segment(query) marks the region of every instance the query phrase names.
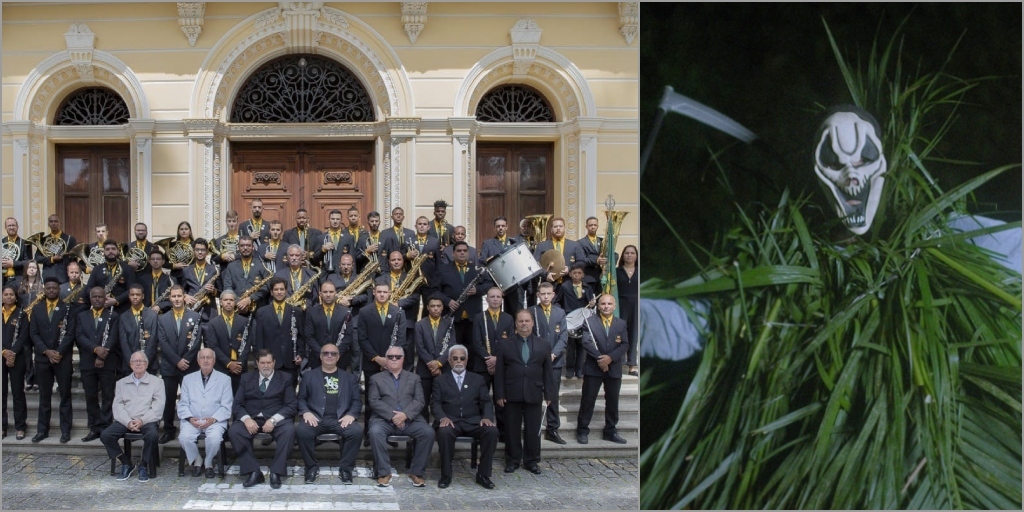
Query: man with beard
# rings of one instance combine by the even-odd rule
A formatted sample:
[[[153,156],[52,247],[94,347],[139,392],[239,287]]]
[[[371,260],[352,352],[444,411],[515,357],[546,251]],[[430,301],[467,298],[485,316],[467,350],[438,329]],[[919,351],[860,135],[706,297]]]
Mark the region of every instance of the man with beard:
[[[415,220],[416,236],[403,246],[406,258],[411,261],[423,254],[427,255],[420,265],[420,271],[427,281],[420,289],[423,306],[421,317],[426,316],[426,302],[428,297],[440,289],[436,284],[437,262],[439,261],[440,247],[437,239],[429,234],[430,221],[426,217],[422,216]]]
[[[302,419],[296,427],[296,439],[305,463],[305,483],[310,484],[315,482],[319,474],[319,462],[315,452],[316,438],[322,434],[334,434],[339,437],[341,446],[341,458],[339,466],[339,477],[344,485],[353,485],[352,473],[358,453],[362,433],[356,422],[362,408],[358,381],[355,377],[338,367],[339,348],[332,343],[326,343],[320,349],[318,357],[323,364],[305,374],[300,384],[298,396],[298,411]]]
[[[338,358],[333,361],[337,365],[340,359],[350,354],[353,341],[353,335],[356,322],[348,308],[336,302],[336,289],[334,283],[330,281],[324,281],[320,287],[320,303],[309,308],[305,313],[304,335],[309,359],[308,368],[317,368],[321,363],[319,356],[322,347],[327,344],[334,344],[340,353]]]
[[[286,284],[287,297],[291,297],[298,290],[308,283],[314,277],[315,271],[307,267],[303,267],[304,257],[302,248],[296,244],[292,244],[287,249],[287,267],[279,268],[273,277],[282,279]],[[303,298],[307,308],[312,305],[316,292],[316,284],[308,286]]]
[[[294,378],[290,373],[276,371],[274,354],[262,348],[257,354],[257,371],[245,373],[234,397],[233,410],[234,421],[228,431],[228,436],[237,456],[240,474],[249,474],[242,487],[249,488],[265,481],[253,448],[253,439],[258,432],[270,434],[276,443],[273,459],[269,465],[271,489],[281,488],[281,476],[287,476],[287,463],[295,437],[293,418],[297,409]]]
[[[272,354],[276,365],[274,369],[290,375],[292,382],[296,380],[305,350],[305,340],[303,334],[304,322],[303,311],[299,308],[292,306],[286,302],[288,296],[286,280],[275,275],[269,283],[271,302],[257,310],[251,333],[253,350],[265,349]],[[295,247],[296,252],[301,250]]]
[[[467,370],[468,354],[465,346],[457,344],[449,348],[447,357],[451,370],[433,378],[432,412],[436,420],[436,438],[438,446],[441,471],[438,487],[444,489],[451,484],[455,440],[461,436],[472,436],[480,445],[480,458],[475,480],[477,484],[487,489],[494,489],[494,484],[490,479],[493,463],[493,457],[499,435],[494,420],[494,408],[487,385],[482,377]]]
[[[173,283],[169,275],[163,271],[165,256],[158,248],[154,248],[148,255],[149,264],[147,269],[136,273],[136,282],[143,287],[143,302],[146,307],[159,314],[166,312],[171,306],[169,298],[162,298]],[[150,363],[155,364],[154,358],[150,357]]]
[[[493,258],[509,248],[514,246],[522,241],[507,234],[508,223],[507,219],[503,216],[500,216],[494,219],[495,236],[484,241],[480,249],[479,264],[485,266]],[[525,291],[522,286],[511,286],[507,291],[503,293],[504,298],[505,310],[510,313],[518,310],[524,307],[522,298]]]
[[[145,353],[149,362],[147,370],[151,375],[156,375],[158,367],[157,352],[158,345],[157,334],[159,313],[151,308],[144,307],[144,287],[138,283],[134,283],[129,286],[128,296],[129,308],[121,317],[117,327],[121,354],[132,354],[141,351]],[[126,375],[132,372],[128,357],[122,357],[121,374]]]
[[[240,224],[238,229],[241,237],[246,237],[253,241],[254,249],[258,251],[262,243],[270,237],[270,224],[263,219],[262,215],[264,207],[261,199],[256,198],[251,201],[250,206],[252,218],[244,221]]]
[[[67,266],[69,281],[61,285],[60,293],[60,297],[63,302],[66,302],[71,309],[72,319],[82,310],[88,308],[87,295],[85,284],[82,280],[82,274],[80,264],[76,261],[70,261]],[[68,300],[73,294],[76,298]]]
[[[3,271],[3,284],[5,285],[17,276],[22,274],[25,263],[32,259],[30,246],[18,234],[18,222],[14,217],[9,217],[4,220],[4,225],[7,235],[3,240],[4,245],[16,248],[16,255],[12,260],[5,251],[4,256],[0,261]]]
[[[44,278],[44,299],[31,310],[30,335],[35,352],[35,372],[39,390],[39,399],[37,433],[32,439],[33,444],[47,439],[50,425],[53,383],[57,381],[60,398],[59,409],[60,413],[61,443],[70,442],[72,423],[71,382],[72,378],[72,349],[74,341],[74,331],[73,318],[69,309],[59,298],[59,282],[56,277]]]
[[[282,223],[276,219],[269,222],[269,238],[265,240],[265,243],[253,245],[255,253],[260,255],[263,264],[271,273],[275,273],[279,267],[287,266],[287,261],[286,252],[289,245],[282,243],[282,237],[283,232]]]
[[[259,281],[265,279],[269,272],[258,259],[253,257],[253,240],[242,237],[238,243],[238,258],[229,264],[222,275],[221,279],[224,290],[232,290],[241,295],[254,286]],[[261,286],[247,297],[237,299],[236,310],[242,314],[246,314],[255,311],[257,306],[264,305],[267,293],[265,286]]]
[[[323,241],[321,245],[321,251],[323,255],[323,268],[329,277],[339,270],[339,262],[341,257],[346,254],[353,254],[355,250],[356,240],[350,232],[342,226],[342,215],[340,210],[334,209],[329,212],[327,229],[323,235]],[[358,221],[358,209],[356,215]],[[358,236],[358,225],[356,233]]]
[[[103,287],[89,287],[91,309],[79,313],[76,318],[75,338],[79,351],[79,366],[82,385],[85,395],[89,432],[81,441],[88,442],[99,438],[101,433],[112,421],[112,408],[114,390],[120,361],[117,338],[118,334],[117,326],[119,315],[105,306],[106,298]]]
[[[119,259],[119,247],[116,241],[108,238],[103,244],[104,264],[93,269],[85,289],[91,291],[94,287],[109,288],[110,290],[105,301],[104,308],[113,308],[119,315],[128,309],[128,285],[135,282],[133,269]],[[112,279],[117,283],[111,284]]]
[[[379,231],[380,225],[380,215],[377,211],[372,211],[367,214],[368,231],[362,235],[357,244],[356,258],[357,272],[361,272],[364,267],[370,263],[379,261],[383,254],[386,261],[386,253],[384,253],[381,244],[383,234]],[[385,267],[387,262],[381,262]]]
[[[441,253],[440,257],[442,266],[450,264],[454,260],[453,247],[456,242],[463,242],[467,244],[469,257],[469,261],[476,262],[478,261],[478,256],[476,248],[475,248],[466,241],[467,233],[465,227],[460,225],[453,228],[452,240],[450,245],[446,246]]]
[[[148,234],[148,227],[145,223],[137,222],[134,226],[134,232],[135,240],[124,249],[126,253],[133,249],[140,251],[144,254],[147,261],[142,263],[137,262],[133,260],[126,261],[126,264],[132,268],[134,275],[138,275],[147,271],[144,267],[141,271],[139,269],[147,264],[150,253],[157,247],[147,240]]]
[[[246,327],[251,325],[250,319],[236,314],[236,295],[234,291],[229,289],[222,293],[220,299],[221,312],[204,325],[203,330],[204,345],[213,350],[215,357],[215,369],[229,376],[232,387],[232,392],[237,391],[241,376],[247,369],[247,360],[252,347],[247,342],[243,343],[243,337],[246,333]]]
[[[175,438],[177,431],[174,426],[175,412],[175,398],[183,377],[197,370],[196,356],[200,347],[200,331],[201,321],[199,313],[189,310],[185,306],[185,296],[181,285],[173,285],[170,290],[171,310],[159,317],[157,335],[161,357],[160,373],[163,380],[166,397],[171,397],[166,402],[163,414],[164,431],[159,440],[159,444],[164,444]]]
[[[298,245],[302,250],[302,257],[312,264],[319,264],[322,260],[323,254],[321,248],[324,237],[322,232],[315,228],[309,226],[309,213],[305,208],[299,208],[296,213],[296,227],[288,229],[283,235],[282,242],[288,245]]]
[[[406,348],[409,355],[405,358],[408,372],[412,370],[414,359],[412,347],[414,344],[413,331],[420,303],[420,290],[424,286],[420,285],[415,289],[409,289],[403,298],[398,299],[396,305],[401,308],[406,318],[406,331],[397,333],[400,338],[399,344]],[[405,259],[399,251],[392,251],[388,257],[389,271],[386,275],[391,283],[392,295],[399,292],[399,286],[403,286],[411,278],[409,272],[404,270]]]
[[[203,322],[208,321],[211,316],[215,314],[216,304],[217,285],[215,276],[219,273],[216,265],[207,263],[208,248],[209,246],[207,240],[200,238],[195,240],[193,247],[195,258],[194,262],[183,270],[183,289],[185,293],[185,301],[189,309],[199,312]],[[205,305],[197,305],[196,303],[201,300],[200,296],[205,297]]]
[[[66,266],[67,262],[72,261],[74,258],[70,256],[65,257],[64,253],[48,256],[42,253],[44,252],[40,250],[35,253],[35,261],[43,266],[42,276],[44,280],[49,277],[55,277],[61,285],[68,281]],[[69,251],[76,245],[76,241],[75,237],[61,231],[61,224],[60,219],[56,214],[52,214],[48,217],[49,237],[53,239],[60,239],[63,244],[65,252]]]
[[[488,289],[493,285],[485,274],[481,277],[482,270],[470,265],[469,261],[475,261],[470,254],[470,249],[467,243],[463,241],[456,241],[448,249],[452,249],[454,260],[450,263],[441,265],[436,278],[447,309],[454,320],[455,335],[460,342],[467,345],[472,345],[472,332],[473,320],[481,312],[482,308],[479,291]],[[464,290],[467,294],[462,302],[457,302]]]
[[[352,337],[352,341],[347,352],[342,355],[338,364],[343,368],[349,368],[353,374],[358,374],[361,370],[361,352],[356,331],[357,327],[356,319],[362,307],[372,300],[372,285],[363,293],[358,293],[350,297],[341,293],[351,285],[357,276],[354,272],[354,258],[352,254],[343,254],[339,261],[339,269],[337,273],[331,274],[328,278],[335,286],[338,303],[350,309],[354,331]]]
[[[568,272],[572,264],[585,259],[583,251],[579,243],[565,237],[565,220],[560,217],[553,217],[548,224],[551,236],[548,240],[539,243],[534,253],[534,258],[539,262],[543,254],[548,251],[554,249],[563,255],[565,265],[560,274],[553,274],[549,269],[544,279],[557,285],[561,283]]]

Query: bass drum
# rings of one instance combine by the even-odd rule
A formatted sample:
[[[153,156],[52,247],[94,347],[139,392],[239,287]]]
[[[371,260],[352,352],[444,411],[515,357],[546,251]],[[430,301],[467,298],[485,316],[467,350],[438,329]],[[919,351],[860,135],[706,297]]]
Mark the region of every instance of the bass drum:
[[[525,242],[521,242],[490,259],[486,265],[486,269],[495,283],[505,292],[514,287],[542,275],[544,271],[529,251]]]
[[[582,337],[583,326],[587,320],[595,314],[593,309],[583,307],[575,310],[566,315],[567,330],[570,336],[575,338]]]

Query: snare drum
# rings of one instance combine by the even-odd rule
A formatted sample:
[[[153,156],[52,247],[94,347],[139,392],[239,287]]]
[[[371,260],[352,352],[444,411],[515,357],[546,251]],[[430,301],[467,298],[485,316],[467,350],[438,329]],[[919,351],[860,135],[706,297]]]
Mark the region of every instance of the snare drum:
[[[514,287],[543,274],[543,270],[530,252],[525,242],[521,242],[489,260],[486,265],[486,269],[496,284],[505,292]]]
[[[583,327],[586,321],[595,314],[593,309],[582,307],[573,311],[566,315],[567,330],[570,336],[575,338],[582,337],[582,333]]]

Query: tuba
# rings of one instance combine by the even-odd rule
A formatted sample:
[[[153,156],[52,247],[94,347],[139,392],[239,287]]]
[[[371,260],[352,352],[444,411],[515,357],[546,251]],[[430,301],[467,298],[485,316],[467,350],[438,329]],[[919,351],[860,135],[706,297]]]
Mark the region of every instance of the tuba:
[[[126,262],[133,262],[138,265],[135,269],[136,273],[143,270],[148,266],[148,256],[143,249],[138,248],[134,243],[121,243],[119,247],[122,260]]]
[[[48,258],[65,254],[67,250],[67,244],[62,237],[55,237],[49,233],[39,232],[25,239],[27,243],[34,245],[42,254]]]
[[[615,252],[616,239],[622,223],[628,212],[620,211],[612,211],[616,203],[610,194],[605,202],[606,209],[607,229],[606,234],[600,247],[599,254],[606,256],[607,262],[601,276],[602,292],[606,293],[618,298],[617,287]]]
[[[537,214],[535,215],[526,216],[525,218],[531,225],[532,234],[527,238],[531,250],[535,250],[538,245],[547,239],[548,231],[548,224],[550,220],[554,215],[552,214]]]

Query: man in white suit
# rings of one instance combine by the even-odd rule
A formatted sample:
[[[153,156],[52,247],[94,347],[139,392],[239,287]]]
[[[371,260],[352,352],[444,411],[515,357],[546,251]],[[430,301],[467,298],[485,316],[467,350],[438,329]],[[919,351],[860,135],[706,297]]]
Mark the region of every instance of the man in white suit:
[[[203,474],[204,465],[206,478],[213,478],[215,474],[214,467],[232,410],[233,400],[231,380],[226,374],[214,371],[216,356],[211,348],[204,348],[199,351],[197,358],[200,371],[186,375],[182,382],[180,399],[177,405],[177,414],[180,420],[180,431],[178,439],[192,468],[192,476],[197,477]],[[201,433],[205,433],[205,462],[199,458],[197,438]]]

